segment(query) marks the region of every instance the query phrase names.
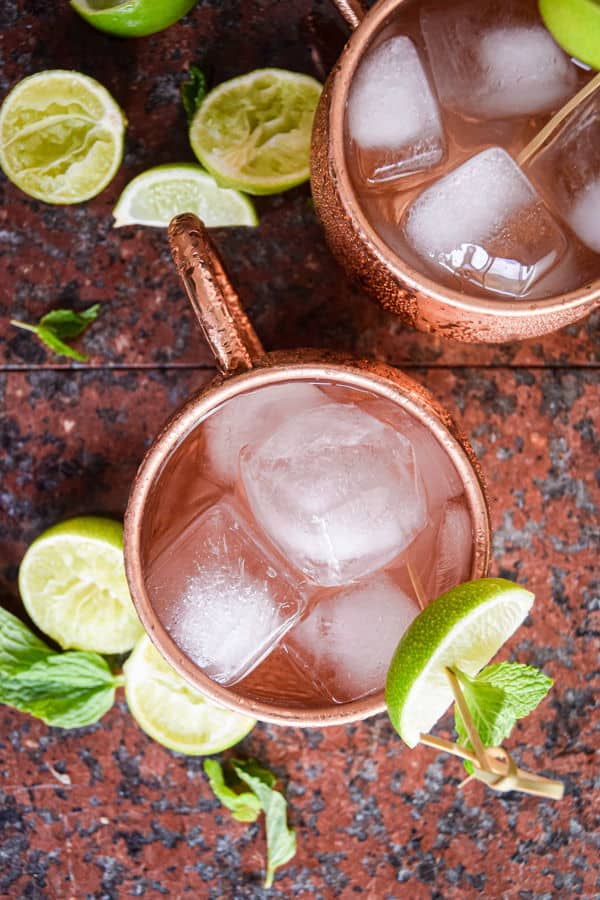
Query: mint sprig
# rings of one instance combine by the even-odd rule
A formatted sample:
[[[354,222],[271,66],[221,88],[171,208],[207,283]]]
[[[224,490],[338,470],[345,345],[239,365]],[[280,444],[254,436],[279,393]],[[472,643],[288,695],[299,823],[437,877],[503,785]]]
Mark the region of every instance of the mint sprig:
[[[204,73],[197,67],[193,65],[189,69],[189,79],[183,82],[180,87],[180,93],[182,104],[184,108],[188,122],[190,124],[198,109],[202,103],[207,93],[207,82]]]
[[[17,617],[0,607],[0,702],[35,716],[51,726],[66,728],[82,727],[97,721],[113,706],[116,688],[120,682],[112,673],[106,661],[96,653],[80,651],[55,652],[29,630]]]
[[[554,681],[535,667],[517,663],[505,662],[488,666],[473,678],[458,669],[453,670],[458,678],[465,699],[477,730],[485,747],[499,746],[510,735],[517,720],[526,716],[536,708],[551,688]],[[466,728],[459,710],[455,705],[455,727],[460,745],[471,748]],[[472,772],[472,765],[465,763],[467,770]]]
[[[42,343],[56,354],[84,362],[89,358],[73,348],[66,342],[80,336],[97,318],[100,312],[100,304],[94,304],[82,312],[78,312],[68,309],[59,309],[53,310],[41,317],[37,324],[26,323],[19,320],[11,320],[11,324],[16,327],[34,333]]]
[[[254,759],[243,760],[233,759],[230,764],[231,770],[225,772],[218,761],[210,759],[204,762],[204,769],[212,789],[217,797],[231,812],[238,821],[255,821],[261,810],[265,815],[267,850],[267,866],[265,880],[265,888],[271,887],[276,869],[288,862],[296,854],[296,832],[287,825],[287,803],[282,793],[275,789],[276,776]],[[240,782],[249,787],[251,791],[240,790]]]

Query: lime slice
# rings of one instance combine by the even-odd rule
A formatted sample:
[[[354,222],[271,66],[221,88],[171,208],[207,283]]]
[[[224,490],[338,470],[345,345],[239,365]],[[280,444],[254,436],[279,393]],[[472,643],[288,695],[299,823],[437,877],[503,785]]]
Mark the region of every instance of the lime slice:
[[[123,37],[139,37],[152,34],[166,29],[185,15],[195,4],[198,0],[71,0],[71,6],[91,25],[104,32]]]
[[[234,712],[214,705],[192,688],[164,661],[147,636],[143,636],[124,666],[126,700],[130,710],[141,729],[152,738],[170,749],[190,755],[205,755],[219,752],[232,746],[242,740],[256,724],[255,720]]]
[[[131,601],[125,574],[123,556],[123,529],[121,524],[113,520],[95,517],[82,517],[68,520],[46,531],[31,544],[22,561],[19,573],[19,587],[25,608],[38,627],[64,648],[73,648],[108,654],[128,652],[143,632]]]
[[[24,192],[47,203],[66,204],[82,202],[96,195],[106,187],[115,175],[122,159],[126,120],[119,107],[105,88],[92,78],[74,71],[48,70],[28,77],[19,82],[6,97],[0,110],[0,164],[8,178]]]
[[[600,2],[596,0],[539,0],[539,8],[544,23],[558,44],[569,54],[596,69],[600,69]]]
[[[402,637],[396,650],[387,676],[386,701],[392,723],[404,741],[412,748],[418,743],[421,733],[429,731],[452,703],[453,695],[445,674],[445,667],[456,666],[469,675],[474,675],[485,666],[524,620],[533,603],[534,594],[506,580],[490,578],[459,585],[436,599],[419,614]]]
[[[320,83],[308,76],[279,69],[260,69],[221,84],[207,95],[193,118],[190,129],[190,143],[200,162],[224,185],[258,195],[275,193],[292,187],[308,179],[311,132],[314,114],[322,89]]]
[[[113,212],[116,227],[133,224],[161,227],[166,227],[175,215],[186,212],[193,212],[209,227],[256,225],[258,220],[253,205],[249,199],[237,191],[219,187],[212,176],[195,164],[175,164],[155,167],[139,175],[129,183],[123,192]]]

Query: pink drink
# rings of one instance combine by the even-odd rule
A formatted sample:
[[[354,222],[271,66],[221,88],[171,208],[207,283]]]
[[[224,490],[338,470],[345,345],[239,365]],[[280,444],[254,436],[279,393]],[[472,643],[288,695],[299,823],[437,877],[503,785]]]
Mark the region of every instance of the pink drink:
[[[348,166],[361,205],[380,238],[410,266],[449,288],[475,295],[528,301],[577,289],[600,273],[600,95],[598,91],[568,118],[543,150],[519,166],[518,155],[554,114],[592,77],[588,69],[569,58],[555,43],[539,17],[536,0],[458,0],[415,0],[405,3],[377,35],[358,68],[349,92],[346,128]]]
[[[146,561],[148,592],[161,620],[180,649],[215,680],[255,699],[306,707],[348,702],[381,690],[394,647],[422,605],[470,576],[473,542],[471,521],[461,480],[448,455],[428,429],[394,403],[364,391],[338,385],[289,382],[245,393],[215,409],[173,453],[161,474],[161,497],[169,496],[172,504],[152,509],[154,557]]]

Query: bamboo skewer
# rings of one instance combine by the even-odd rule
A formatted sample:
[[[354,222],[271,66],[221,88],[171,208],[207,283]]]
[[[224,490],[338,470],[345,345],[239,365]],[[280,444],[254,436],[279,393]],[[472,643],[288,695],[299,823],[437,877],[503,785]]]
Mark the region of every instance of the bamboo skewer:
[[[564,794],[564,785],[560,782],[520,768],[506,749],[502,746],[485,748],[474,723],[459,682],[455,675],[450,669],[446,669],[446,674],[474,751],[436,736],[422,733],[419,741],[427,746],[440,751],[447,752],[473,764],[473,772],[459,784],[461,788],[474,779],[481,781],[496,791],[503,792],[513,790],[522,792],[530,795],[552,799],[561,799]]]
[[[579,105],[600,87],[600,71],[552,117],[549,121],[515,158],[519,166],[523,166],[546,142],[552,135],[559,126],[573,111]]]

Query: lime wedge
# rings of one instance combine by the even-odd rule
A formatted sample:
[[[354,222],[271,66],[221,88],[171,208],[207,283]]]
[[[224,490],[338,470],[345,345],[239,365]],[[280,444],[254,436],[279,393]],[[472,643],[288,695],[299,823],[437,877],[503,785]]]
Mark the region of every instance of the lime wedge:
[[[166,29],[185,15],[195,4],[198,0],[71,0],[71,6],[91,25],[110,34],[125,37],[139,37],[152,34]]]
[[[123,529],[121,524],[113,520],[95,517],[82,517],[68,520],[49,529],[34,541],[25,554],[19,572],[19,587],[25,608],[36,625],[65,649],[72,648],[108,654],[128,652],[143,632],[130,598],[123,562]]]
[[[534,594],[504,579],[489,578],[459,585],[436,599],[419,614],[402,637],[396,650],[387,676],[386,701],[392,723],[409,748],[418,743],[421,734],[430,730],[454,700],[444,669],[455,665],[469,675],[474,675],[485,666],[524,620],[533,603]]]
[[[242,740],[256,724],[255,720],[229,710],[217,707],[192,688],[164,661],[147,636],[143,636],[124,666],[126,700],[130,710],[141,729],[152,738],[168,748],[190,755],[205,755],[219,752],[232,746]]]
[[[308,179],[311,132],[314,114],[322,89],[320,84],[309,76],[278,69],[260,69],[221,84],[207,95],[194,116],[190,128],[190,145],[201,163],[224,185],[258,195],[275,193],[292,187]]]
[[[600,70],[600,2],[596,0],[539,0],[539,8],[544,23],[556,41],[567,53],[594,68]]]
[[[126,121],[119,107],[105,88],[92,78],[74,71],[48,70],[28,77],[19,82],[6,97],[0,110],[0,164],[7,177],[24,192],[47,203],[66,204],[82,202],[96,195],[106,187],[114,176],[121,162]]]
[[[121,195],[113,212],[116,227],[134,224],[161,227],[166,227],[175,215],[186,212],[193,212],[209,227],[256,225],[258,220],[253,205],[249,199],[237,191],[219,187],[212,176],[195,164],[174,164],[159,166],[148,170],[131,181]]]

